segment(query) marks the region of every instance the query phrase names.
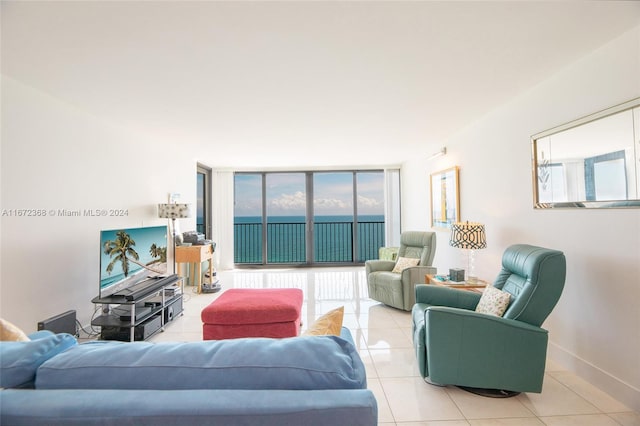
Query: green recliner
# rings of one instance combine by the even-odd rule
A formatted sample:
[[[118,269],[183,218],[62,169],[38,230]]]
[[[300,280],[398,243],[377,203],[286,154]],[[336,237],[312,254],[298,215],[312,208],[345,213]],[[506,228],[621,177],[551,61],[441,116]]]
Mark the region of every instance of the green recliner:
[[[365,262],[365,268],[369,297],[390,306],[410,312],[415,302],[415,284],[424,282],[425,274],[435,274],[437,269],[431,266],[435,254],[436,242],[436,232],[406,231],[401,234],[400,246],[397,257],[414,258],[420,259],[418,266],[406,268],[400,273],[392,272],[397,261],[385,260],[370,260]]]
[[[431,383],[443,385],[455,385],[472,388],[493,389],[515,392],[541,392],[545,368],[548,334],[541,326],[560,298],[565,283],[566,263],[564,254],[560,251],[522,244],[507,247],[502,257],[502,269],[492,286],[512,294],[510,303],[502,317],[474,312],[481,295],[473,292],[432,285],[416,285],[416,303],[412,310],[414,345],[421,375]]]

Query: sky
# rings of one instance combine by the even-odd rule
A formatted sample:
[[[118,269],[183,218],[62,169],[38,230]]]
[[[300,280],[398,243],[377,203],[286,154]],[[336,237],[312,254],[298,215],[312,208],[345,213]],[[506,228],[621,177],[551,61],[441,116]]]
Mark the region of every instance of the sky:
[[[351,172],[315,172],[313,176],[314,200],[314,212],[315,216],[334,215],[353,215],[353,185]],[[267,216],[304,216],[306,203],[305,173],[268,173],[266,177],[266,186]],[[374,172],[357,172],[358,215],[384,215],[384,173],[380,171]],[[262,183],[260,174],[235,174],[235,216],[261,216],[261,193]]]

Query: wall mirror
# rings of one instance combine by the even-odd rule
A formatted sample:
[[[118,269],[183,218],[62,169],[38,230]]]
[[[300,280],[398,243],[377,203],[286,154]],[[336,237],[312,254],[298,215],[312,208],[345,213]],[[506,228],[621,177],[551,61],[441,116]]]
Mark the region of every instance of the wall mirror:
[[[532,160],[534,208],[640,208],[640,98],[622,104],[537,134],[532,136]]]

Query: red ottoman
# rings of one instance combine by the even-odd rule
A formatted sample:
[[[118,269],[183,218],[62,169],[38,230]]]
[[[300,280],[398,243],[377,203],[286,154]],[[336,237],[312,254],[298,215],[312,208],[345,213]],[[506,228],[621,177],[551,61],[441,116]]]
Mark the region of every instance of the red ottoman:
[[[248,337],[267,337],[280,338],[297,336],[300,328],[300,317],[303,298],[302,290],[298,289],[229,289],[222,294],[201,312],[201,318],[203,322],[203,340],[215,340]]]

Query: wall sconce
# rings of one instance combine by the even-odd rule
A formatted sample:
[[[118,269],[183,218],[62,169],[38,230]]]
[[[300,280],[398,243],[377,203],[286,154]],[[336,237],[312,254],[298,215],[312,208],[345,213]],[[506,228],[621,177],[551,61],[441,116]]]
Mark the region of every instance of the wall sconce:
[[[447,151],[446,147],[442,147],[441,150],[433,154],[429,157],[426,159],[430,160],[441,156],[446,155]]]

